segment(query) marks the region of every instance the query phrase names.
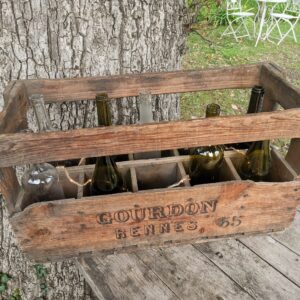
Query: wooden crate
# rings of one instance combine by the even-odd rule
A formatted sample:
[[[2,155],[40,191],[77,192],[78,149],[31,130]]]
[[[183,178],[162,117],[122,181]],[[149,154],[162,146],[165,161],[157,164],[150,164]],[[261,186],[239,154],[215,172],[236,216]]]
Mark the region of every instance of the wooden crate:
[[[291,224],[295,215],[296,208],[300,201],[300,154],[300,91],[287,82],[279,68],[269,63],[230,68],[102,77],[53,80],[33,80],[17,81],[10,83],[5,92],[5,107],[0,116],[0,188],[6,200],[12,226],[23,250],[32,259],[43,262],[98,252],[111,253],[158,245],[167,245],[195,241],[203,241],[240,234],[248,234],[282,230]],[[65,132],[23,133],[18,132],[27,127],[26,116],[29,95],[42,94],[46,103],[72,100],[94,99],[96,93],[107,92],[111,98],[139,95],[139,91],[146,90],[153,94],[175,93],[219,89],[250,88],[258,84],[263,85],[265,90],[264,113],[241,116],[228,116],[216,118],[139,125],[115,126],[104,128],[80,129]],[[34,162],[40,162],[117,154],[129,154],[129,160],[117,163],[132,192],[103,196],[89,196],[85,189],[77,187],[68,181],[64,173],[60,172],[60,179],[63,184],[67,199],[37,203],[24,199],[12,166]],[[177,187],[169,186],[185,178],[189,162],[188,156],[179,156],[175,149],[212,144],[221,144],[272,139],[276,138],[293,138],[287,155],[284,159],[273,149],[272,182],[255,182],[241,180],[236,170],[240,160],[238,152],[226,151],[220,182],[190,187],[186,179]],[[134,160],[132,154],[154,150],[169,150],[169,156],[158,159]],[[69,167],[69,174],[78,181],[91,176],[94,166]],[[285,110],[273,111],[278,102]]]

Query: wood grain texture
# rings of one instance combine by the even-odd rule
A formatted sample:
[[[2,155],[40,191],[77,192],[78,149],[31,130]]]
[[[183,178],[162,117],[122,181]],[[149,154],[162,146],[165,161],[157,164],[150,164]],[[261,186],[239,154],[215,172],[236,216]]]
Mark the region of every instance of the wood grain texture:
[[[266,262],[260,258],[253,252],[237,241],[232,239],[233,240],[225,240],[217,242],[195,245],[196,248],[214,263],[226,274],[246,291],[255,299],[299,299],[300,288],[272,267]]]
[[[167,287],[152,270],[147,267],[135,254],[121,254],[119,255],[113,255],[105,257],[106,258],[96,256],[83,259],[80,259],[78,265],[80,270],[98,298],[99,299],[108,300],[115,300],[119,299],[130,300],[135,299],[158,300],[168,300],[179,299],[178,296]]]
[[[0,133],[13,133],[18,131],[27,127],[27,120],[26,115],[28,103],[27,93],[25,85],[20,81],[16,81],[8,85],[7,89],[4,93],[4,97],[5,105],[3,110],[0,114]]]
[[[300,257],[292,251],[268,235],[264,236],[256,236],[239,239],[240,242],[248,248],[255,253],[261,258],[285,276],[299,287],[300,287]]]
[[[10,167],[6,167],[4,168],[0,168],[0,191],[4,198],[6,202],[7,210],[8,208],[9,215],[13,214],[16,210],[15,206],[20,190],[20,186],[18,181],[16,175],[14,168]]]
[[[95,93],[107,92],[110,98],[116,98],[132,96],[138,96],[141,91],[146,90],[153,95],[162,94],[208,90],[230,88],[250,88],[259,82],[260,63],[255,65],[247,65],[239,67],[215,68],[217,69],[183,71],[122,75],[118,76],[92,77],[68,79],[52,80],[47,79],[41,80],[29,80],[23,81],[27,89],[29,94],[43,94],[46,102],[60,102],[70,100],[95,99]]]
[[[11,82],[7,87],[4,93],[4,97],[5,105],[4,110],[0,114],[0,133],[13,133],[25,128],[27,128],[27,123],[26,114],[28,102],[25,85],[19,81],[17,82]],[[4,168],[0,168],[0,191],[3,195],[6,202],[9,214],[15,213],[15,205],[18,195],[20,191],[20,187],[14,169],[10,167],[6,167]]]
[[[300,109],[291,109],[291,110],[254,114],[243,116],[228,116],[211,119],[203,119],[187,121],[165,122],[154,124],[148,124],[121,126],[113,126],[105,128],[81,129],[64,132],[6,134],[0,135],[0,167],[36,162],[60,160],[84,157],[133,153],[156,150],[163,150],[214,144],[222,144],[288,137],[300,137]]]
[[[267,95],[277,102],[285,109],[295,108],[300,106],[300,89],[294,86],[286,80],[284,75],[277,66],[270,64],[263,64],[261,68],[260,83],[264,88]]]
[[[181,299],[251,299],[250,295],[240,286],[233,281],[217,267],[191,245],[186,245],[184,246],[170,247],[165,249],[159,248],[136,252],[136,255],[146,264],[149,269],[154,271],[164,283],[166,283],[176,294]]]
[[[281,183],[253,183],[246,181],[234,181],[191,187],[184,187],[175,189],[146,191],[106,196],[83,198],[79,201],[74,199],[33,204],[20,213],[15,214],[11,219],[16,234],[22,248],[31,258],[41,261],[56,259],[104,250],[117,251],[142,246],[160,245],[225,236],[234,234],[280,230],[288,226],[293,220],[296,208],[300,200],[299,194],[300,182],[296,181]]]
[[[300,175],[300,139],[292,139],[290,144],[288,152],[285,159],[293,168],[298,175]]]
[[[298,206],[298,211],[296,214],[293,224],[293,226],[291,226],[286,230],[282,232],[272,234],[272,237],[286,247],[295,253],[299,256],[300,256],[300,238],[299,240],[300,232],[300,211]]]

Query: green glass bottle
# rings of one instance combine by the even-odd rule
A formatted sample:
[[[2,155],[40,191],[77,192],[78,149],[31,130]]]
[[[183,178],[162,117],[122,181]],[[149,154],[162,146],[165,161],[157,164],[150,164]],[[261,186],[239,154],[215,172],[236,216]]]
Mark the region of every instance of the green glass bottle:
[[[271,158],[270,145],[270,141],[256,141],[252,143],[249,147],[239,169],[239,173],[242,179],[249,179],[255,181],[266,181],[268,180],[272,163]],[[253,109],[258,113],[262,111],[263,103],[263,87],[254,87],[260,89],[260,94],[259,92],[253,104]]]
[[[262,99],[264,95],[264,88],[261,86],[257,86],[257,85],[252,88],[251,93],[250,99],[247,111],[247,114],[250,114],[260,112],[262,109]],[[246,142],[242,143],[238,143],[230,144],[229,147],[232,147],[236,149],[247,149],[250,147],[251,143],[252,142]]]
[[[215,182],[219,180],[219,175],[220,169],[223,163],[224,157],[224,147],[221,145],[208,145],[210,146],[199,147],[190,149],[190,164],[189,173],[192,185],[198,184]],[[206,118],[215,117],[220,116],[220,106],[214,103],[207,105],[206,111]]]
[[[117,168],[116,164],[112,157],[106,156],[96,158],[95,170],[92,177],[92,181],[90,187],[90,191],[91,195],[101,195],[117,193],[126,191],[123,179]],[[98,118],[98,126],[111,126],[111,118],[108,104],[109,102],[108,95],[103,93],[104,94],[96,94],[96,103]]]
[[[271,164],[270,141],[257,141],[252,143],[246,154],[240,167],[239,173],[242,179],[246,180],[247,179],[255,181],[268,181],[269,173],[270,175]]]

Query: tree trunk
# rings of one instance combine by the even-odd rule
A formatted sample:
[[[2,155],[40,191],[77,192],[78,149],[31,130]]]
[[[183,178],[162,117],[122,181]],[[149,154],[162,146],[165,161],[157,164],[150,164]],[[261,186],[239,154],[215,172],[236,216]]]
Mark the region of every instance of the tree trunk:
[[[0,0],[0,95],[9,80],[43,78],[64,78],[85,76],[108,75],[179,69],[185,41],[183,26],[185,11],[185,0],[159,0],[155,1],[143,0],[103,0],[99,1],[87,0],[18,0]],[[33,262],[27,260],[19,250],[8,220],[7,212],[3,201],[1,201],[0,216],[0,271],[8,273],[13,277],[9,285],[9,293],[15,288],[20,288],[23,299],[33,299],[40,295],[40,288],[33,266]],[[48,299],[90,299],[90,292],[72,259],[59,263],[47,264]],[[92,101],[83,101],[78,103],[72,102],[59,105],[49,104],[48,108],[53,125],[58,129],[66,129],[93,126],[95,121],[95,109]],[[179,101],[176,95],[153,97],[153,111],[155,120],[170,120],[179,118]],[[136,98],[113,100],[111,107],[115,124],[135,123],[138,117]],[[28,116],[30,127],[35,128],[35,121],[30,110]],[[0,97],[0,105],[4,100]]]

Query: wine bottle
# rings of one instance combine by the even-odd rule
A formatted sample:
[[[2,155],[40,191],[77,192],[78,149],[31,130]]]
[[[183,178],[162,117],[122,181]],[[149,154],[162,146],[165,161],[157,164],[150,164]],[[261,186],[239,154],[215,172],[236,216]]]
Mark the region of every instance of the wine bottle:
[[[90,187],[90,191],[91,195],[101,195],[117,193],[127,191],[122,177],[118,170],[117,166],[115,162],[112,157],[108,156],[103,156],[96,159],[95,169],[92,177],[92,181]],[[108,95],[104,93],[96,95],[96,103],[98,118],[98,126],[111,126],[111,118],[108,104],[109,102]]]
[[[262,110],[262,103],[261,99],[263,98],[264,94],[264,90],[262,86],[254,86],[251,91],[251,94],[249,103],[247,111],[247,115],[248,114],[256,113]],[[234,148],[237,149],[247,149],[250,147],[251,143],[252,142],[245,142],[241,143],[237,143],[231,144],[229,146]]]
[[[64,199],[65,197],[62,185],[59,181],[59,176],[56,168],[52,165],[48,163],[40,163],[36,164],[32,164],[29,169],[25,171],[21,181],[23,189],[24,189],[26,198],[31,198],[31,201],[37,202],[38,201],[47,201],[60,199]],[[38,123],[39,131],[43,132],[53,130],[52,126],[44,105],[43,96],[38,94],[33,94],[30,99]]]
[[[152,123],[154,122],[152,110],[151,95],[150,93],[146,92],[141,92],[139,96],[139,123],[142,124],[148,123]],[[148,151],[150,152],[136,153],[134,155],[134,159],[141,159],[160,158],[161,156],[161,151]]]
[[[245,156],[241,164],[239,169],[239,173],[242,179],[249,179],[255,181],[266,181],[268,180],[272,163],[271,159],[270,146],[270,141],[266,140],[267,141],[256,141],[252,143],[247,151]],[[254,87],[254,96],[255,100],[253,101],[253,105],[252,109],[258,113],[262,111],[263,105],[263,87]]]
[[[224,147],[221,145],[208,145],[210,146],[199,147],[190,149],[190,164],[189,173],[192,185],[204,183],[216,182],[219,178],[220,169],[223,163],[224,157]],[[216,117],[220,115],[220,106],[216,104],[208,104],[206,110],[206,118]]]
[[[239,173],[242,179],[246,180],[247,179],[255,181],[268,181],[271,167],[270,141],[266,140],[267,141],[257,141],[252,143],[247,152],[241,164],[240,168]]]

